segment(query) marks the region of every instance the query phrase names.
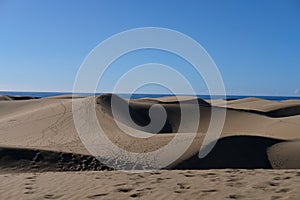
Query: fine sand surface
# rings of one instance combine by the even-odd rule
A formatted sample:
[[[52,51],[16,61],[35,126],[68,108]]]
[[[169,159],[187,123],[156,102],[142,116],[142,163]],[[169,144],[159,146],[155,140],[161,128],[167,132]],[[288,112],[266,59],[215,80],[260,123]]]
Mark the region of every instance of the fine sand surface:
[[[112,94],[108,94],[95,97],[83,97],[68,95],[39,99],[28,97],[18,97],[0,96],[0,159],[1,199],[13,198],[18,199],[51,199],[60,198],[65,199],[100,198],[123,199],[140,197],[152,199],[176,198],[181,199],[209,199],[213,198],[220,199],[296,199],[300,197],[295,188],[299,188],[300,156],[300,101],[296,100],[277,102],[254,98],[227,101],[223,100],[206,101],[189,97],[144,98],[133,100],[129,100],[116,97],[117,105],[112,112],[111,105]],[[118,171],[112,171],[113,167],[138,170],[147,168],[147,163],[145,166],[135,165],[129,160],[118,162],[118,156],[112,158],[105,163],[116,163],[110,167],[96,159],[84,146],[76,130],[72,110],[72,100],[83,106],[78,109],[82,112],[87,112],[85,106],[89,102],[93,102],[95,107],[98,122],[105,131],[106,136],[113,143],[124,150],[137,153],[153,152],[169,144],[176,135],[182,142],[192,140],[191,144],[187,151],[174,162],[163,168],[171,171],[158,171],[151,173],[130,174]],[[220,138],[211,152],[203,160],[198,157],[200,147],[206,135],[211,118],[212,110],[216,113],[226,112],[226,118]],[[147,125],[154,120],[149,118],[149,110],[156,106],[164,108],[166,115],[166,121],[158,131]],[[117,121],[134,135],[152,135],[147,138],[137,138],[126,134],[122,129],[118,128]],[[191,113],[184,122],[184,126],[179,126],[181,122],[181,106],[185,108]],[[195,120],[194,114],[195,104],[200,113],[200,120]],[[130,114],[134,124],[127,117],[123,106],[129,107]],[[109,153],[97,156],[109,158]],[[196,135],[191,134],[196,126]],[[99,170],[104,172],[85,172]],[[93,148],[97,148],[96,144],[91,144]],[[117,118],[111,113],[117,113]],[[76,173],[71,171],[86,171]]]
[[[188,199],[222,200],[224,199],[233,200],[237,199],[262,200],[298,200],[300,196],[300,172],[295,170],[236,170],[229,169],[225,170],[196,170],[191,171],[187,170],[183,171],[172,170],[166,171],[162,170],[153,172],[135,173],[127,173],[118,171],[110,172],[57,172],[0,174],[0,191],[1,199],[63,199],[67,200],[74,199],[109,199],[113,200],[118,199],[155,199],[159,200]]]

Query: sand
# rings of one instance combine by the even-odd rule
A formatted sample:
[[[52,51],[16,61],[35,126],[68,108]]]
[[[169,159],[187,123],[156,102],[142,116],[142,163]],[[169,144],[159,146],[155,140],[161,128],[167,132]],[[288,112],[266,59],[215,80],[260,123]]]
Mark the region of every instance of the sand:
[[[67,200],[74,199],[155,199],[161,200],[168,199],[202,199],[208,200],[213,199],[259,199],[263,200],[268,199],[279,199],[298,200],[300,195],[299,187],[300,185],[300,172],[293,170],[228,170],[209,170],[179,171],[175,170],[171,171],[162,171],[140,173],[110,172],[56,172],[5,174],[0,174],[0,192],[2,199],[63,199]]]
[[[101,198],[108,199],[147,198],[210,199],[214,198],[221,199],[298,199],[299,194],[295,188],[299,188],[300,156],[300,101],[296,100],[277,102],[254,98],[227,101],[227,108],[222,100],[206,101],[189,97],[146,98],[133,100],[122,99],[117,97],[118,105],[128,105],[132,119],[137,124],[145,127],[134,126],[126,116],[122,106],[116,108],[119,118],[113,119],[110,100],[113,95],[107,94],[95,98],[95,105],[97,120],[105,130],[108,138],[115,144],[128,151],[137,153],[150,152],[157,150],[168,144],[177,135],[183,141],[193,139],[192,127],[197,127],[196,135],[187,151],[177,160],[164,168],[169,170],[160,170],[153,173],[145,173],[133,174],[117,171],[96,159],[86,148],[79,137],[75,128],[72,110],[72,100],[84,103],[96,97],[83,97],[68,95],[39,99],[28,97],[18,97],[0,96],[0,159],[1,199],[13,198],[18,199],[66,199]],[[217,113],[226,111],[226,120],[219,140],[211,152],[204,159],[199,159],[198,153],[207,131],[210,120],[212,108]],[[165,109],[167,118],[158,134],[154,134],[154,128],[145,126],[151,121],[147,111],[154,105],[158,105]],[[180,119],[180,105],[188,109],[196,102],[200,113],[200,121],[195,121],[192,111],[183,128],[179,129]],[[135,138],[126,134],[117,126],[115,119],[120,123],[134,134],[152,134],[149,138]],[[127,169],[144,169],[142,167],[124,164],[120,163],[117,167],[131,166]],[[120,189],[123,183],[130,190],[124,192]],[[32,179],[32,186],[27,186]]]

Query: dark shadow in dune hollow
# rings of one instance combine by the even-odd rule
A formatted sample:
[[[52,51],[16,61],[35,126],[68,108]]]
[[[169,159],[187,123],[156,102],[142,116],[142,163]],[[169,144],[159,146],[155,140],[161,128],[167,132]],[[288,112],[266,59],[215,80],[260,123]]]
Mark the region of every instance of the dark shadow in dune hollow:
[[[267,149],[275,144],[284,141],[275,139],[255,136],[234,136],[230,137],[226,137],[219,140],[213,150],[204,159],[199,159],[197,154],[171,168],[185,170],[189,169],[193,170],[200,169],[224,169],[228,168],[245,169],[271,169],[271,166],[267,156]],[[91,156],[76,154],[40,150],[8,148],[0,148],[0,169],[8,171],[59,171],[106,170],[113,170],[101,163],[95,158]]]
[[[173,169],[220,169],[229,168],[252,169],[270,169],[272,168],[267,155],[267,149],[273,145],[280,142],[285,140],[281,140],[264,137],[254,136],[231,136],[219,139],[217,143],[211,152],[203,159],[199,159],[198,154],[197,154],[173,167]]]
[[[22,100],[26,100],[39,99],[38,97],[24,96],[12,96],[4,95],[0,95],[0,101],[11,101]]]
[[[102,164],[102,163],[92,156],[77,154],[61,152],[50,151],[31,149],[5,148],[1,147],[0,150],[0,170],[9,171],[74,171],[93,170],[97,171],[102,170],[112,170],[112,169]]]

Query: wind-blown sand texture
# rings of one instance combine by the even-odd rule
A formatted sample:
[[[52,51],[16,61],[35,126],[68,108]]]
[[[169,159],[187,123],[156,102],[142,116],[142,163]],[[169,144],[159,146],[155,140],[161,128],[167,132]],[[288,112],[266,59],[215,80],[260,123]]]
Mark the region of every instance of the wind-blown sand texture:
[[[0,174],[0,192],[2,199],[89,199],[156,199],[160,200],[169,199],[194,199],[205,200],[216,199],[221,200],[226,199],[230,200],[239,199],[279,199],[298,200],[300,196],[299,185],[300,187],[300,172],[293,170],[228,170],[217,170],[179,171],[175,170],[169,171],[160,171],[141,173],[128,173],[116,171],[110,172],[56,172],[9,174]]]
[[[56,197],[67,198],[130,198],[144,196],[153,198],[168,197],[172,199],[184,194],[184,198],[190,197],[203,199],[218,198],[238,199],[256,195],[254,191],[265,191],[267,196],[260,197],[291,199],[300,195],[292,188],[299,185],[299,172],[258,170],[254,169],[300,169],[300,100],[276,102],[254,98],[250,98],[227,101],[227,109],[223,104],[225,100],[219,100],[205,101],[197,98],[200,112],[200,122],[190,119],[188,123],[199,123],[197,134],[191,146],[177,161],[165,168],[170,169],[178,169],[173,171],[158,171],[159,175],[145,173],[132,175],[115,171],[109,172],[92,172],[62,173],[62,171],[113,170],[93,157],[81,142],[75,128],[72,111],[72,101],[86,101],[93,97],[83,97],[68,95],[39,99],[28,97],[12,97],[0,95],[0,155],[1,183],[1,197],[8,198],[12,195],[22,195],[27,192],[33,197],[50,199]],[[179,104],[187,107],[193,102],[190,97],[180,97],[178,101],[175,97],[155,98],[147,98],[132,100],[121,99],[117,97],[120,104],[129,105],[132,118],[136,124],[144,126],[151,122],[147,112],[152,105],[159,104],[165,108],[167,115],[167,120],[160,132],[147,139],[134,138],[123,133],[115,123],[111,110],[110,104],[111,94],[97,96],[95,102],[96,113],[100,124],[105,128],[107,135],[112,142],[129,151],[136,152],[154,151],[169,143],[177,132],[180,121],[180,111]],[[212,101],[218,106],[213,108],[222,111],[227,110],[225,123],[221,136],[213,150],[203,159],[198,158],[199,148],[202,143],[210,121]],[[229,168],[244,169],[252,169],[248,171],[239,170],[231,179],[232,186],[226,186],[231,173],[224,170],[212,170]],[[123,109],[117,110],[120,122],[127,127],[131,125],[127,118],[123,117]],[[82,188],[76,189],[76,181],[87,180],[88,190],[80,192]],[[26,181],[31,181],[27,177],[33,177],[35,192],[23,188]],[[131,184],[129,192],[119,192],[117,184],[125,183],[126,187]],[[178,134],[184,139],[189,137],[189,125]],[[69,185],[67,190],[69,194],[57,188],[59,184]],[[146,130],[131,129],[136,133],[145,132],[151,133],[152,129]],[[109,189],[97,191],[101,184],[106,184]],[[191,177],[183,175],[190,172],[184,170],[195,170],[206,169],[205,171],[191,171]],[[273,179],[278,179],[274,185],[263,182]],[[212,184],[216,184],[213,180],[219,180],[217,186],[213,188],[205,188]],[[165,187],[170,188],[170,192],[162,193]],[[138,191],[138,185],[143,185],[143,191]],[[216,173],[211,178],[207,173]],[[286,187],[289,181],[293,186]],[[48,187],[53,180],[54,186]],[[242,179],[247,179],[247,183],[243,183]],[[20,193],[13,193],[17,189]],[[238,189],[239,193],[232,191]],[[135,180],[130,180],[131,175]],[[285,176],[291,177],[285,180]],[[89,181],[90,178],[97,181]],[[282,181],[283,187],[279,187]],[[11,190],[6,189],[10,185]],[[38,174],[22,173],[29,172]],[[199,185],[198,190],[195,185]],[[152,188],[147,191],[147,187]]]

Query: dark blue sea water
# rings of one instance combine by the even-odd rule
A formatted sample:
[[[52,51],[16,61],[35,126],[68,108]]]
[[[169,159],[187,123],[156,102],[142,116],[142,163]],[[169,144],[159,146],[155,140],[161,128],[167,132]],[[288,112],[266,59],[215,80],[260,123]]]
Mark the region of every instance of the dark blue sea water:
[[[12,91],[14,92],[4,91],[0,91],[0,95],[19,96],[29,96],[33,97],[42,98],[54,96],[69,94],[73,94],[72,93],[62,92],[18,92]],[[227,95],[226,99],[240,99],[250,97],[255,97],[269,100],[278,101],[289,100],[293,100],[297,99],[300,100],[300,97],[292,96],[294,97],[288,96],[249,96],[231,95]],[[127,94],[117,94],[120,96],[126,98],[132,98],[132,99],[149,97],[152,98],[167,96],[173,96],[175,95],[165,94],[135,94],[131,95]],[[212,99],[216,99],[221,98],[217,96],[203,95],[196,95],[199,97],[206,100]],[[78,94],[84,96],[89,96],[94,94]],[[98,95],[102,93],[98,93],[97,95]]]

